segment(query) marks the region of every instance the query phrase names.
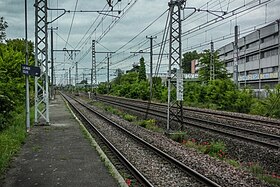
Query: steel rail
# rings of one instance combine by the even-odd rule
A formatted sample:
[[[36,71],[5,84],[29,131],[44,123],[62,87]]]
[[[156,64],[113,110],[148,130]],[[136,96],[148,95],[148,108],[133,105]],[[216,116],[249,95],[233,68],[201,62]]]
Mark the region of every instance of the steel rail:
[[[107,146],[117,157],[120,161],[122,163],[126,166],[126,167],[141,184],[148,187],[153,187],[153,186],[147,178],[136,168],[125,158],[110,141],[101,133],[87,117],[80,111],[75,107],[73,103],[71,103],[68,96],[62,93],[60,93],[75,111],[77,112],[84,122],[86,122],[90,127],[101,139]],[[71,99],[73,99],[72,97]]]
[[[218,112],[212,111],[203,111],[202,109],[198,109],[186,107],[183,107],[184,111],[189,111],[206,114],[212,115],[219,116],[223,118],[227,118],[231,120],[234,120],[247,123],[255,122],[259,125],[268,126],[266,127],[280,128],[280,124],[279,122],[262,119],[257,119],[252,117],[252,118],[244,116],[233,116],[232,114],[228,114],[224,113],[222,114]],[[167,107],[167,105],[162,103],[149,102],[135,99],[125,98],[109,96],[102,96],[98,95],[97,98],[99,97],[106,98],[106,99],[109,98],[127,101],[129,100],[135,102],[145,104],[150,104],[156,106],[163,107]]]
[[[272,143],[263,141],[245,136],[240,135],[232,133],[209,127],[202,125],[196,124],[192,122],[188,122],[184,121],[185,126],[186,125],[190,125],[204,130],[208,130],[214,132],[227,135],[228,136],[244,140],[249,141],[253,143],[257,143],[263,146],[264,146],[275,149],[279,149],[280,145],[279,145]],[[139,112],[146,113],[162,118],[166,119],[166,113],[167,112],[154,109],[149,109],[149,112],[146,107],[140,106],[135,106],[126,104],[120,103],[115,100],[116,101],[101,99],[100,98],[97,100],[105,102],[125,108],[137,111]],[[260,136],[264,136],[269,139],[277,140],[275,141],[280,141],[280,136],[274,135],[269,134],[250,130],[238,127],[239,128],[236,128],[232,126],[221,124],[223,123],[214,122],[207,120],[200,119],[191,117],[187,116],[189,117],[184,116],[184,119],[190,119],[209,124],[218,125],[223,127],[224,128],[230,128],[236,131],[242,131],[250,134],[254,134]]]
[[[185,172],[192,176],[193,176],[199,181],[211,187],[221,187],[221,186],[203,175],[189,167],[183,163],[171,156],[161,150],[149,143],[137,136],[118,124],[105,116],[102,114],[94,110],[85,104],[80,101],[76,99],[74,100],[86,108],[111,124],[127,134],[137,141],[148,147],[148,148],[152,150],[157,154],[162,157],[169,162],[173,163],[175,165]]]

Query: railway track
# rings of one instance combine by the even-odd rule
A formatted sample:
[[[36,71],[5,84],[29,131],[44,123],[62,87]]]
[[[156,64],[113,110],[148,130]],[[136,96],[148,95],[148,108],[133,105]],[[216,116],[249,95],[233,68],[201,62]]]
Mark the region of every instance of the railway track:
[[[222,123],[209,120],[197,117],[193,117],[188,115],[184,115],[184,124],[209,131],[221,134],[246,141],[258,144],[269,148],[276,149],[280,149],[280,136],[268,133],[256,131],[251,129],[240,127],[233,126]],[[126,101],[123,99],[114,99],[109,97],[109,99],[105,97],[97,97],[98,100],[109,104],[136,111],[154,116],[159,117],[166,120],[166,108],[163,107],[164,105],[152,103],[151,102],[149,108],[147,101],[145,104],[142,102],[131,102],[131,100]]]
[[[183,108],[183,109],[185,113],[192,112],[196,113],[200,115],[209,115],[224,119],[233,120],[239,122],[250,123],[256,125],[264,126],[269,127],[276,128],[280,129],[280,124],[279,120],[275,120],[271,119],[270,120],[262,118],[256,118],[255,116],[243,114],[239,114],[237,118],[236,113],[231,113],[219,111],[201,109],[186,107]],[[146,106],[149,104],[152,107],[162,108],[164,110],[168,109],[166,104],[150,102],[140,100],[125,98],[117,97],[117,100],[126,102],[128,101]],[[103,96],[99,95],[95,97],[97,98],[109,100],[116,100],[116,97],[110,96]]]
[[[94,110],[89,106],[78,100],[70,97],[63,94],[64,98],[69,102],[71,106],[88,125],[94,132],[98,134],[106,144],[118,157],[137,179],[143,186],[163,186],[160,183],[164,182],[164,186],[209,186],[218,187],[219,185],[213,181],[187,166],[183,163],[157,148],[151,144],[145,141],[126,129],[112,121],[103,115]],[[94,121],[100,121],[99,126],[92,123],[93,119],[88,117],[89,114],[94,116]],[[122,142],[116,146],[115,147],[116,142]],[[127,157],[130,157],[130,162]],[[107,132],[113,132],[111,134]]]

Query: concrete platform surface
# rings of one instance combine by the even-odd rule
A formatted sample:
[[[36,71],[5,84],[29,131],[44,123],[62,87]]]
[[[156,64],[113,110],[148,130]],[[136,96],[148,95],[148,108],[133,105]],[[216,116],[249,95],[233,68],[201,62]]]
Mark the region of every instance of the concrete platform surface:
[[[12,163],[11,167],[8,171],[4,179],[0,184],[0,186],[9,187],[21,187],[40,186],[49,187],[53,186],[82,187],[86,187],[90,186],[95,187],[111,187],[118,186],[117,181],[111,176],[101,160],[98,154],[95,150],[85,138],[82,133],[78,123],[72,115],[60,95],[55,100],[50,103],[50,119],[52,124],[49,126],[37,126],[33,127],[27,140],[19,154]]]

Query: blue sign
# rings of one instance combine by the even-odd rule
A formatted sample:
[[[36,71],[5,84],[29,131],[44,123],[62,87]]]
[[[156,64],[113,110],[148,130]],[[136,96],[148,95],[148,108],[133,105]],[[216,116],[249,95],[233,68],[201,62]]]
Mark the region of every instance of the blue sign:
[[[23,64],[21,64],[21,70],[22,74],[31,76],[35,76],[39,77],[41,72],[39,67],[34,66],[30,66]]]

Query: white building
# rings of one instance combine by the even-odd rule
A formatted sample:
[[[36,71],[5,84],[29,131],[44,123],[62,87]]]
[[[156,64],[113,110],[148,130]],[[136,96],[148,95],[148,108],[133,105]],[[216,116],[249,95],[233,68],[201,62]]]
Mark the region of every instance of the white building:
[[[279,73],[280,67],[279,61],[280,61],[279,53],[280,49],[280,44],[279,25],[280,19],[264,27],[259,29],[252,33],[243,37],[238,40],[238,80],[240,87],[248,86],[254,89],[262,90],[267,84],[271,89],[280,81],[280,77]],[[219,58],[225,62],[228,72],[232,74],[233,73],[233,69],[234,41],[222,47],[218,50],[219,54]]]

